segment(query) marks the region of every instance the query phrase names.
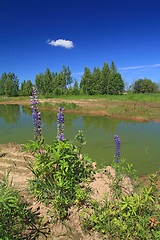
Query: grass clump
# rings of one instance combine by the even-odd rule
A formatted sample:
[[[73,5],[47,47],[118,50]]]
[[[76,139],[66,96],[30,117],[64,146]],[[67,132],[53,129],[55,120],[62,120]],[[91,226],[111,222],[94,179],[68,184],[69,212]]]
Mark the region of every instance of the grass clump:
[[[57,107],[61,106],[60,107],[65,109],[66,110],[74,109],[78,110],[82,108],[82,107],[72,102],[73,103],[69,103],[61,102],[63,103],[58,104],[60,103],[57,103],[53,106],[55,107],[59,106]]]
[[[53,108],[53,105],[48,102],[44,102],[44,104],[43,104],[45,108]]]

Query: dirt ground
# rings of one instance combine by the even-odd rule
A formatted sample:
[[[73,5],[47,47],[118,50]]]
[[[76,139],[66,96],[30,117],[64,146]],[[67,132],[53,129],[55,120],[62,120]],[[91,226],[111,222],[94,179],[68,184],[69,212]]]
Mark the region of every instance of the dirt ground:
[[[91,233],[87,234],[83,232],[81,228],[80,219],[79,215],[83,208],[78,209],[73,207],[69,210],[69,218],[66,220],[65,225],[59,222],[54,224],[50,222],[52,220],[51,216],[46,213],[50,210],[31,196],[29,194],[27,189],[29,188],[27,180],[32,178],[31,171],[27,168],[27,164],[25,160],[26,157],[30,159],[30,160],[34,160],[32,156],[28,153],[22,151],[22,147],[15,143],[11,143],[7,144],[0,144],[0,180],[4,175],[4,173],[10,170],[10,179],[13,178],[13,183],[15,187],[19,190],[27,202],[31,204],[33,212],[38,210],[40,215],[38,216],[42,217],[44,216],[50,230],[50,232],[47,238],[42,234],[37,240],[49,239],[60,240],[97,240],[103,239],[96,233]],[[99,201],[103,201],[104,194],[108,194],[109,199],[112,193],[110,186],[112,182],[112,177],[115,178],[115,171],[112,167],[108,166],[100,172],[95,171],[95,174],[93,180],[90,184],[92,191],[91,198]],[[122,183],[122,189],[124,194],[128,194],[133,191],[133,187],[131,182],[129,178],[124,177]],[[159,183],[159,189],[160,187],[160,181]]]

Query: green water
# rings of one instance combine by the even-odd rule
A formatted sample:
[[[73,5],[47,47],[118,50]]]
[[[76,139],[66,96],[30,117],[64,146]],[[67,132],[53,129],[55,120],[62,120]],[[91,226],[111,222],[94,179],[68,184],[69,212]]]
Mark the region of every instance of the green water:
[[[99,167],[109,164],[113,161],[114,157],[115,144],[114,139],[114,133],[119,135],[121,142],[121,158],[126,158],[128,163],[132,163],[137,171],[137,175],[144,175],[160,169],[160,160],[158,151],[159,149],[160,124],[153,122],[146,123],[106,118],[102,116],[96,116],[72,114],[64,113],[65,117],[65,138],[70,140],[73,144],[74,140],[74,136],[78,133],[78,130],[83,130],[87,143],[83,150],[86,153],[95,161]],[[29,107],[16,105],[0,105],[0,144],[12,142],[21,143],[27,143],[28,140],[33,138],[32,111]],[[57,117],[57,113],[52,111],[41,111],[41,115],[43,127],[43,133],[46,143],[51,143],[56,137]]]

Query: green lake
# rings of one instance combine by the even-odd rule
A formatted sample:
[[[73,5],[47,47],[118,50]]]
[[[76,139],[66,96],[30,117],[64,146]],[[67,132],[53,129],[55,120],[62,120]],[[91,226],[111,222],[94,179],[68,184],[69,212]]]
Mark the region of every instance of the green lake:
[[[115,145],[114,136],[116,134],[118,135],[121,141],[121,158],[126,158],[128,163],[132,163],[137,171],[137,175],[145,175],[160,169],[160,159],[158,151],[159,147],[160,127],[160,123],[152,122],[148,122],[148,123],[124,120],[113,119],[102,116],[95,116],[64,113],[65,120],[64,133],[65,138],[70,140],[70,142],[74,143],[74,138],[78,131],[79,130],[83,130],[84,135],[87,142],[87,145],[83,148],[83,152],[87,153],[91,158],[92,160],[97,162],[98,167],[102,167],[112,162],[114,158]],[[5,144],[10,142],[23,143],[27,143],[28,140],[33,140],[32,110],[28,106],[10,105],[0,105],[0,144]],[[41,115],[43,128],[42,132],[45,138],[45,142],[50,144],[56,138],[57,130],[57,112],[45,110],[47,111],[41,111]]]

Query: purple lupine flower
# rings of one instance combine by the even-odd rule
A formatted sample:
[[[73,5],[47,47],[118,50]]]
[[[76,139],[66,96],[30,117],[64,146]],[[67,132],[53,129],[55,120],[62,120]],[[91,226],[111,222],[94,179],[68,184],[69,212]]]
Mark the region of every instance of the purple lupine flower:
[[[34,138],[36,142],[40,142],[41,138],[41,119],[40,112],[38,112],[38,107],[36,105],[38,104],[38,100],[37,93],[35,87],[31,87],[33,88],[33,92],[31,98],[31,107],[33,110],[32,117],[34,128]]]
[[[59,107],[59,113],[57,115],[57,132],[58,140],[60,141],[64,141],[64,115],[63,114],[64,108]]]
[[[119,138],[118,135],[114,135],[116,145],[115,148],[115,157],[117,162],[120,162],[120,147],[121,143]]]

